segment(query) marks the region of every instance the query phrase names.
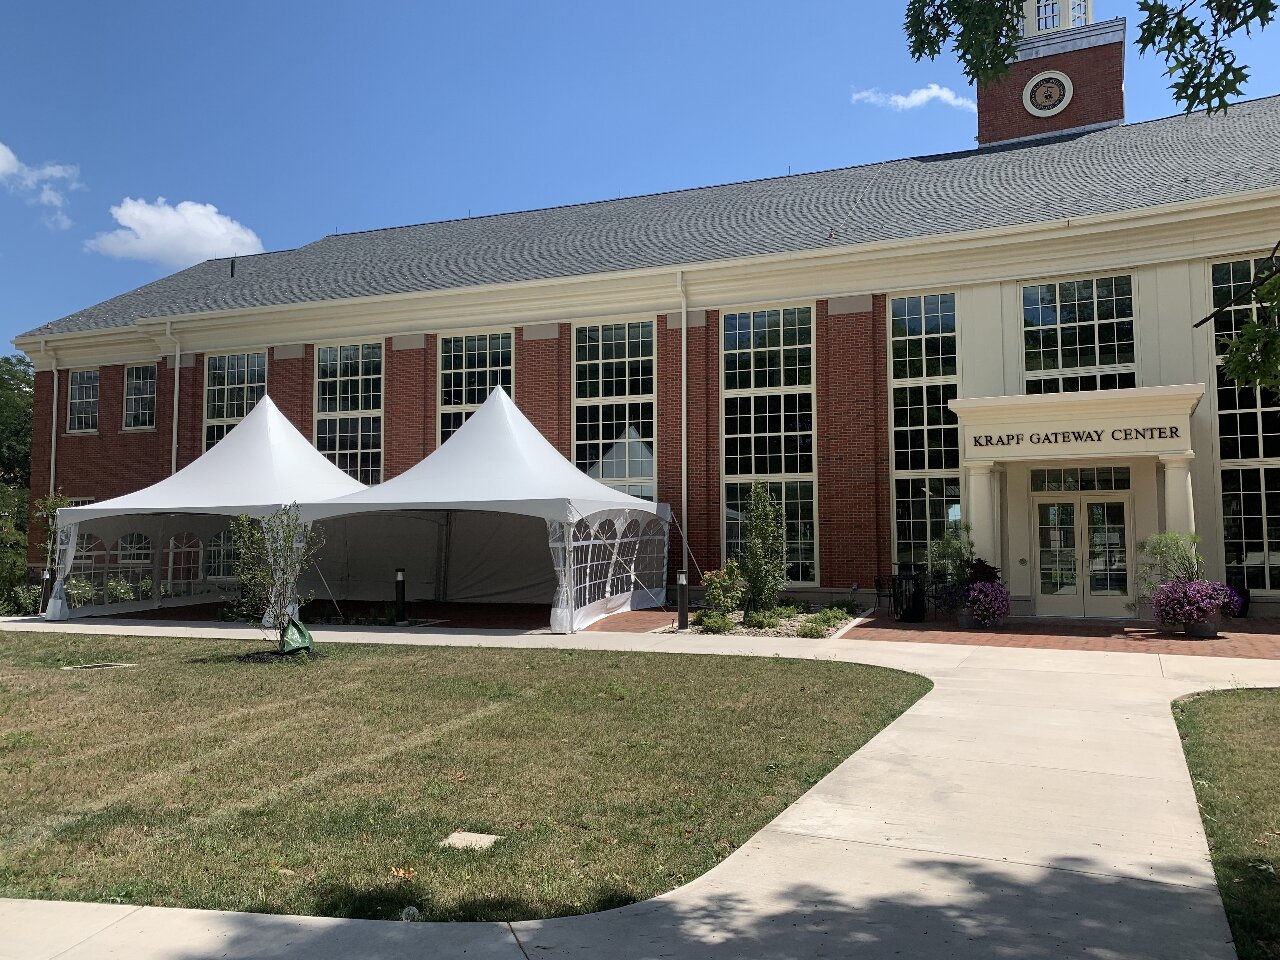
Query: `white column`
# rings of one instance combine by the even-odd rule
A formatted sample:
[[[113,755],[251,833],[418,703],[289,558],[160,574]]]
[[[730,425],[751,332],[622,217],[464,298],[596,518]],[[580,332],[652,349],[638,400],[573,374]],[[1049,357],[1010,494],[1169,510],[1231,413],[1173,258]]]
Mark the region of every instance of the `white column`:
[[[971,528],[971,535],[976,555],[994,565],[998,565],[996,521],[994,506],[994,484],[993,463],[988,461],[969,463],[967,469],[967,499],[968,509],[966,519]]]
[[[1165,530],[1190,534],[1195,532],[1193,494],[1190,471],[1191,462],[1195,458],[1193,453],[1171,455],[1161,455],[1160,459],[1164,469],[1165,520]]]

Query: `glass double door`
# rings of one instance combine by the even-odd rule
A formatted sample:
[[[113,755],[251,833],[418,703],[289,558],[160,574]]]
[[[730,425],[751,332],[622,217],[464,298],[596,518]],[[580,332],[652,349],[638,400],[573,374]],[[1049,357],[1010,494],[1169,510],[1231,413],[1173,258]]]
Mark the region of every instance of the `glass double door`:
[[[1129,496],[1109,493],[1083,494],[1057,494],[1034,498],[1036,557],[1037,567],[1033,583],[1036,615],[1044,616],[1121,618],[1133,615],[1127,605],[1131,602],[1130,547],[1130,501]]]

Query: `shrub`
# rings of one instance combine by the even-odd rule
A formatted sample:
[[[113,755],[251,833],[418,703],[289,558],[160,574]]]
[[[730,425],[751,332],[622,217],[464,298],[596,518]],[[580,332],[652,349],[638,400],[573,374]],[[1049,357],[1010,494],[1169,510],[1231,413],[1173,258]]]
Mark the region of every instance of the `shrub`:
[[[743,620],[743,626],[751,629],[770,630],[775,629],[779,626],[781,618],[776,608],[769,610],[754,610],[744,615]]]
[[[783,520],[779,505],[773,498],[766,483],[757,481],[752,484],[745,509],[743,538],[737,559],[746,586],[745,609],[749,611],[768,611],[777,606],[779,595],[786,582],[786,561]]]
[[[799,602],[790,602],[778,605],[773,611],[779,619],[789,619],[803,615],[808,613],[807,605]]]
[[[1151,598],[1152,613],[1163,626],[1205,623],[1216,615],[1234,616],[1240,611],[1241,597],[1230,587],[1221,583],[1197,579],[1188,581],[1174,581],[1163,584],[1156,589]]]
[[[857,616],[862,612],[863,607],[855,601],[846,599],[834,601],[828,605],[827,610],[838,610],[844,613],[849,619]]]
[[[731,632],[734,627],[734,623],[725,613],[717,611],[703,611],[694,618],[695,624],[703,633],[714,634],[723,634]]]
[[[63,588],[68,605],[73,608],[88,605],[95,600],[97,592],[93,584],[85,578],[74,575],[66,578]]]
[[[33,616],[39,613],[42,596],[41,586],[37,584],[23,584],[17,586],[12,590],[7,604],[16,616]]]
[[[975,623],[983,627],[989,627],[999,623],[1008,615],[1010,608],[1010,593],[1001,582],[974,582],[968,589],[967,602]]]
[[[821,624],[824,628],[831,628],[839,625],[850,619],[850,615],[844,607],[832,605],[810,617],[810,621]]]
[[[709,571],[703,575],[703,584],[705,591],[704,601],[710,610],[726,614],[740,608],[745,595],[746,587],[741,570],[734,559],[730,559],[718,570]]]
[[[818,619],[821,614],[808,618],[797,630],[797,636],[802,638],[811,639],[816,639],[825,638],[828,634],[830,627]]]
[[[105,596],[107,603],[121,603],[136,600],[135,586],[122,576],[111,576],[106,583]]]
[[[1154,599],[1154,595],[1160,586],[1171,583],[1198,581],[1203,577],[1204,562],[1196,550],[1201,538],[1195,535],[1168,531],[1156,534],[1137,545],[1142,557],[1137,574],[1139,601]]]

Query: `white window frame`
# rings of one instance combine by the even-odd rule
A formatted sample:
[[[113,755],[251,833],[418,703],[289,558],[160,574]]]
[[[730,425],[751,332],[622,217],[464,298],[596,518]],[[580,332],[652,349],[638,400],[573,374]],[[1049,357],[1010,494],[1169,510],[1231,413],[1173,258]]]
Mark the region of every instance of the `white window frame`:
[[[378,446],[375,451],[379,454],[378,476],[371,485],[382,482],[385,477],[387,460],[386,453],[386,400],[389,345],[385,337],[368,336],[347,338],[314,344],[312,368],[313,424],[313,444],[319,450],[320,424],[324,421],[378,417]],[[341,363],[341,348],[355,346],[361,348],[377,344],[381,351],[379,406],[375,409],[340,410],[320,412],[320,366],[322,350],[337,348],[339,352],[338,362]],[[345,472],[362,482],[367,483],[362,477]],[[372,452],[358,449],[357,454]],[[338,381],[343,379],[339,373]]]
[[[814,579],[810,581],[786,581],[789,588],[818,588],[822,585],[819,472],[820,438],[817,382],[819,367],[818,309],[816,299],[754,304],[742,304],[719,308],[717,321],[716,370],[718,387],[717,428],[719,439],[720,504],[720,545],[722,562],[729,557],[727,491],[728,484],[745,484],[749,486],[757,479],[766,483],[807,482],[813,484],[813,521]],[[813,423],[813,470],[809,472],[785,472],[774,474],[761,474],[754,472],[729,476],[726,470],[726,399],[761,396],[781,396],[803,393],[810,394]],[[811,325],[810,348],[810,381],[808,385],[757,387],[726,389],[725,339],[725,315],[797,308],[810,310]]]
[[[204,579],[222,582],[235,580],[235,565],[236,553],[232,531],[226,528],[212,535],[202,544],[201,557],[201,571]],[[217,569],[228,568],[230,573],[215,572],[215,556]]]
[[[1221,443],[1221,415],[1237,411],[1221,409],[1217,386],[1217,377],[1223,361],[1217,350],[1218,338],[1224,334],[1218,332],[1216,322],[1208,332],[1209,366],[1211,381],[1206,384],[1206,391],[1212,396],[1213,452],[1213,470],[1215,503],[1220,529],[1218,546],[1222,551],[1222,574],[1225,580],[1227,563],[1226,544],[1226,517],[1223,500],[1224,490],[1223,475],[1226,470],[1256,470],[1260,471],[1264,549],[1270,559],[1269,540],[1266,534],[1269,515],[1266,509],[1266,470],[1280,468],[1280,457],[1223,458]],[[1236,254],[1210,258],[1205,261],[1205,278],[1206,316],[1215,309],[1213,294],[1213,269],[1215,265],[1249,261],[1251,265],[1251,278],[1256,270],[1256,262],[1269,256],[1267,251],[1255,251],[1247,254]],[[1274,599],[1280,596],[1280,582],[1272,583],[1270,573],[1271,562],[1263,561],[1264,573],[1269,586],[1262,588],[1250,588],[1255,597]],[[1257,305],[1249,305],[1250,317],[1257,318]],[[1251,408],[1261,416],[1262,411],[1276,408],[1259,406]]]
[[[89,435],[98,433],[101,422],[101,371],[99,367],[72,368],[68,372],[67,402],[65,428],[65,433],[75,435]],[[95,394],[92,398],[77,398],[75,380],[76,374],[92,373],[96,375]],[[74,405],[92,403],[92,414],[94,427],[72,427]]]
[[[1031,37],[1055,32],[1073,27],[1087,25],[1093,22],[1093,0],[1059,0],[1055,2],[1057,20],[1047,24],[1041,15],[1041,8],[1047,5],[1045,0],[1024,0],[1024,36]],[[1080,23],[1075,22],[1077,8],[1081,9]]]
[[[957,462],[955,468],[937,468],[901,469],[897,467],[894,391],[901,388],[920,388],[927,396],[928,388],[954,386],[959,398],[964,366],[964,334],[962,318],[963,294],[961,287],[901,291],[885,295],[886,369],[886,422],[888,435],[889,473],[890,565],[899,566],[898,505],[897,489],[899,481],[923,481],[926,485],[925,509],[926,547],[935,539],[928,512],[933,498],[926,490],[930,481],[955,481],[959,494],[958,507],[963,521],[966,494],[963,464],[963,444],[959,424],[955,425],[957,437]],[[895,377],[893,352],[894,334],[894,301],[920,299],[923,323],[925,298],[951,296],[953,304],[956,368],[953,374],[945,374]],[[928,432],[927,424],[919,429]],[[983,558],[994,563],[996,558]]]
[[[571,424],[572,428],[570,458],[578,466],[577,453],[579,415],[588,408],[637,403],[650,403],[652,408],[652,472],[648,477],[596,478],[600,482],[614,489],[657,502],[659,425],[657,386],[659,373],[658,348],[659,322],[655,316],[645,316],[599,319],[575,322],[570,330],[570,384],[572,409]],[[652,330],[652,390],[648,393],[606,397],[600,396],[578,398],[578,381],[577,340],[579,330],[612,326],[626,326],[638,323],[650,323]],[[648,487],[653,494],[646,498],[641,491]]]
[[[466,403],[445,405],[443,401],[444,381],[444,346],[447,339],[463,338],[465,347],[465,338],[469,336],[478,336],[509,335],[511,339],[511,398],[515,399],[517,376],[517,330],[513,327],[487,327],[475,329],[456,330],[436,333],[436,382],[434,386],[436,403],[435,436],[437,449],[444,441],[443,416],[447,413],[463,413],[463,422],[482,405]]]
[[[1122,270],[1096,272],[1020,281],[1016,284],[1018,334],[1023,395],[1028,395],[1028,384],[1034,380],[1062,379],[1073,376],[1133,375],[1135,386],[1141,386],[1139,359],[1142,352],[1142,325],[1140,315],[1140,276],[1136,267]],[[1025,325],[1024,302],[1025,292],[1027,288],[1054,285],[1057,289],[1061,284],[1088,281],[1094,282],[1094,302],[1097,303],[1096,284],[1099,279],[1113,279],[1124,276],[1129,277],[1132,312],[1129,318],[1133,328],[1133,343],[1134,359],[1131,363],[1102,364],[1074,367],[1060,367],[1050,370],[1028,371],[1026,362],[1027,354],[1025,335],[1029,328]],[[1059,332],[1057,351],[1060,359],[1063,348],[1061,338],[1062,324],[1060,319],[1053,327]],[[1095,313],[1092,326],[1112,321],[1099,321]],[[1059,299],[1054,306],[1060,310],[1062,304]]]
[[[158,410],[158,364],[154,362],[146,363],[125,365],[123,375],[122,412],[122,430],[126,432],[146,432],[155,430]],[[151,423],[147,425],[129,425],[129,399],[146,399],[147,395],[131,398],[129,394],[129,374],[131,370],[149,369],[153,372],[150,378],[152,389],[150,395],[150,413]]]
[[[213,444],[208,444],[208,431],[210,426],[221,426],[226,428],[223,435],[241,421],[243,417],[230,417],[212,418],[208,417],[209,405],[209,364],[211,359],[218,358],[244,357],[246,361],[246,376],[248,369],[248,357],[261,354],[263,358],[263,373],[262,396],[266,396],[269,388],[270,374],[270,359],[268,350],[263,348],[231,351],[215,351],[204,354],[202,361],[202,375],[201,408],[202,416],[201,449],[203,453],[212,448]],[[253,405],[248,405],[247,400],[245,415],[252,410],[258,401],[254,400]],[[229,388],[225,385],[219,389],[225,390]],[[246,377],[245,387],[250,386]]]

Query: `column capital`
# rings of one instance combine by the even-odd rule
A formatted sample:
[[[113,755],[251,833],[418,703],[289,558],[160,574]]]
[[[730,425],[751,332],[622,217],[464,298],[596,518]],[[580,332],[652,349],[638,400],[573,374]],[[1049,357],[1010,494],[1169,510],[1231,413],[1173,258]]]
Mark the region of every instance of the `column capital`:
[[[992,473],[995,468],[995,461],[966,461],[964,465],[966,470],[973,475],[983,475]]]
[[[1193,451],[1188,450],[1180,453],[1167,453],[1158,455],[1160,462],[1167,465],[1187,465],[1194,460],[1196,455]]]

